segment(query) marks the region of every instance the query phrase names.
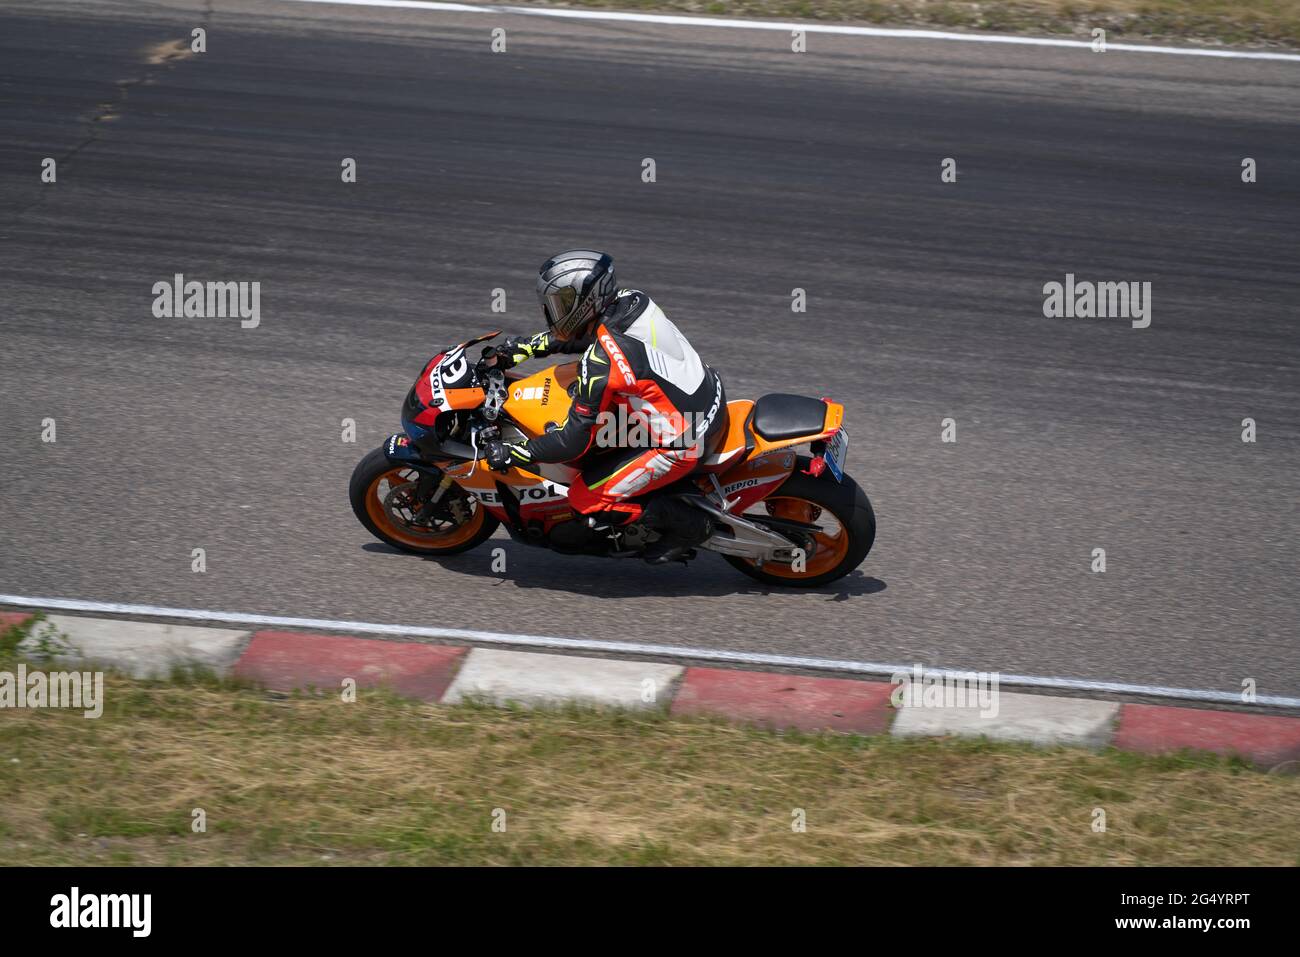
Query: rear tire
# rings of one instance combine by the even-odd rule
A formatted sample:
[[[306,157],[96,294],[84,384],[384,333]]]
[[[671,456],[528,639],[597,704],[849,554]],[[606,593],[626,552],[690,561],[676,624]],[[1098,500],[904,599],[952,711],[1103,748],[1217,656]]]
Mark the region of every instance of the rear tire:
[[[384,499],[395,485],[399,486],[410,480],[411,470],[389,461],[381,447],[367,454],[355,468],[349,484],[349,497],[355,516],[375,537],[393,547],[410,553],[435,556],[456,554],[474,548],[490,537],[500,522],[472,497],[453,484],[446,494],[464,497],[471,516],[464,522],[441,529],[404,523],[385,506]],[[383,490],[385,481],[390,489],[386,494]]]
[[[811,460],[801,455],[797,460],[795,471],[764,502],[781,500],[812,506],[832,514],[847,537],[841,555],[838,547],[833,554],[833,563],[828,567],[818,567],[818,553],[809,555],[806,574],[794,573],[789,567],[770,562],[763,568],[749,560],[724,554],[726,561],[751,578],[769,585],[793,587],[818,587],[842,578],[860,565],[872,548],[876,534],[876,522],[873,509],[866,494],[851,477],[846,475],[843,482],[837,482],[828,471],[818,478],[804,473]],[[768,569],[782,569],[780,574]]]

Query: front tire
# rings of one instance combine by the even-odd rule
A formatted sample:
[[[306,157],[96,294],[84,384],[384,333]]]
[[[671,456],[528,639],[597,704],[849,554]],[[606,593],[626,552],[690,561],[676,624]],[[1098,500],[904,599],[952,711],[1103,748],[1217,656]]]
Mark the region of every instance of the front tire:
[[[352,475],[349,486],[349,497],[355,516],[376,538],[394,547],[410,553],[435,556],[456,554],[474,548],[492,535],[500,523],[476,498],[454,484],[443,499],[450,506],[445,517],[426,524],[414,521],[414,509],[420,504],[414,500],[414,489],[418,474],[412,469],[390,462],[380,447],[372,451],[359,462]]]
[[[804,473],[811,460],[800,455],[795,470],[778,489],[751,510],[750,517],[761,518],[763,514],[817,524],[824,530],[814,536],[815,546],[806,558],[803,572],[796,572],[791,566],[769,561],[761,566],[750,560],[724,554],[725,560],[750,577],[765,584],[792,587],[818,587],[842,578],[861,564],[873,546],[876,534],[875,515],[868,497],[851,477],[838,482],[828,473],[815,477]]]

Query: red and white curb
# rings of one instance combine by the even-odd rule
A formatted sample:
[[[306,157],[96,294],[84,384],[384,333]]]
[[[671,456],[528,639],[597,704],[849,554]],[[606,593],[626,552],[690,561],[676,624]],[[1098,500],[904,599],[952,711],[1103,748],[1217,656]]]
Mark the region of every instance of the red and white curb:
[[[996,716],[983,715],[977,707],[892,707],[893,685],[887,682],[675,665],[613,658],[598,658],[282,631],[255,631],[49,614],[47,620],[68,639],[77,657],[138,676],[166,675],[174,665],[201,664],[222,675],[232,674],[273,690],[338,689],[350,678],[360,688],[384,687],[404,696],[443,704],[467,701],[530,706],[578,703],[634,709],[667,708],[672,715],[712,715],[764,728],[917,736],[972,736],[1042,745],[1110,746],[1150,754],[1194,750],[1236,755],[1268,768],[1300,760],[1300,717],[1000,692]],[[0,612],[0,628],[26,620],[26,613]]]

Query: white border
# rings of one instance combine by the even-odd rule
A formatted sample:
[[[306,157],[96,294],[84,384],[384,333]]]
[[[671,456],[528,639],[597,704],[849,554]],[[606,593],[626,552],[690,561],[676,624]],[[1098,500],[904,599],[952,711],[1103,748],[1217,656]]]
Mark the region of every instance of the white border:
[[[1092,43],[1087,41],[993,34],[965,33],[911,29],[892,29],[804,22],[788,22],[554,8],[501,5],[476,5],[428,0],[283,0],[287,2],[323,3],[477,14],[512,15],[732,29],[769,30],[788,32],[796,30],[814,33],[894,39],[913,39],[1060,47],[1092,51]],[[1284,61],[1300,61],[1300,54],[1247,51],[1228,49],[1164,46],[1106,42],[1105,51]]]

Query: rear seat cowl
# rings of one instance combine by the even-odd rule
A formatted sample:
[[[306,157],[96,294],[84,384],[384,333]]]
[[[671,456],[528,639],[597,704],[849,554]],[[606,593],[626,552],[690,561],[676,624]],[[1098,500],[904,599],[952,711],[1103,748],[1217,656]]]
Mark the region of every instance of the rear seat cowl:
[[[775,393],[762,396],[755,404],[752,414],[752,428],[760,436],[769,441],[782,441],[820,433],[825,429],[827,404],[819,399],[784,393]]]

